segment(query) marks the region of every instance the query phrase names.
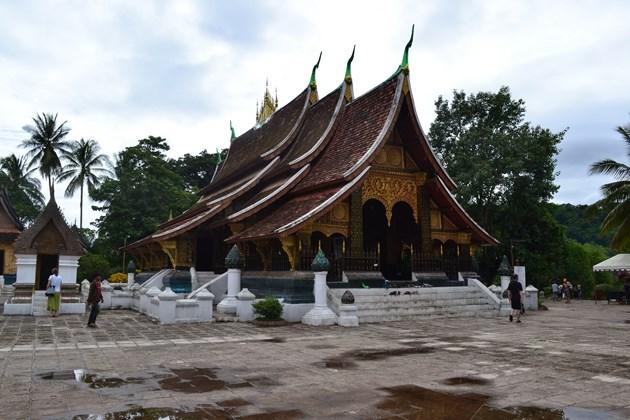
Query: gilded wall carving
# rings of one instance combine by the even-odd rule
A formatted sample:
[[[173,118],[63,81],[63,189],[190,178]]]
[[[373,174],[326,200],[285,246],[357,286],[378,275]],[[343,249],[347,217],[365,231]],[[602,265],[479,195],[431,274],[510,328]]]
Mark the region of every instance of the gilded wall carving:
[[[426,174],[422,173],[411,174],[401,173],[392,173],[377,171],[370,174],[363,184],[362,189],[362,199],[363,203],[371,199],[375,199],[381,202],[385,206],[387,219],[391,222],[392,213],[394,205],[401,201],[405,202],[411,206],[415,220],[418,221],[418,210],[419,206],[417,200],[417,187],[424,184]]]

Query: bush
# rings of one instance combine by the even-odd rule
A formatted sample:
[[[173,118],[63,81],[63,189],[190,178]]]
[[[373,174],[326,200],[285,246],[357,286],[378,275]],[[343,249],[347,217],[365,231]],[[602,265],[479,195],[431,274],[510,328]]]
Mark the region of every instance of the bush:
[[[77,279],[78,283],[84,279],[92,280],[92,276],[95,274],[100,274],[103,278],[107,278],[112,271],[109,261],[104,256],[97,254],[88,253],[79,259],[78,275]]]
[[[122,273],[118,272],[111,275],[108,281],[111,283],[126,283],[127,281],[127,274]]]
[[[281,304],[278,299],[272,297],[268,297],[260,301],[254,303],[253,306],[254,312],[258,315],[257,319],[262,320],[280,320],[282,313],[283,309]]]
[[[597,284],[594,289],[593,296],[595,300],[603,300],[607,299],[607,294],[610,292],[621,291],[621,288],[615,286],[610,284]]]

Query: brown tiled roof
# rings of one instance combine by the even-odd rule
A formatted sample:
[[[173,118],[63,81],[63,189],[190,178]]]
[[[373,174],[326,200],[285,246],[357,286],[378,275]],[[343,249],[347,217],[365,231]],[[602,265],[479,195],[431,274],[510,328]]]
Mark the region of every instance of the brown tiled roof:
[[[304,190],[316,188],[342,180],[348,176],[347,172],[354,169],[366,157],[371,158],[377,150],[376,143],[385,141],[384,132],[391,128],[392,111],[400,100],[400,86],[403,81],[403,76],[399,73],[346,106],[338,126],[326,149],[321,153],[308,177],[297,186],[295,190]]]
[[[37,254],[36,241],[41,231],[51,222],[63,237],[63,243],[59,251],[59,255],[66,255],[79,256],[84,255],[86,251],[78,234],[68,226],[54,198],[51,198],[43,211],[31,226],[20,234],[13,244],[14,253],[19,254]]]
[[[472,232],[473,238],[478,242],[490,245],[498,245],[499,241],[491,235],[476,222],[461,206],[453,195],[449,190],[441,178],[437,176],[426,181],[426,186],[432,198],[438,205],[441,211],[461,229],[468,229]]]
[[[218,191],[202,198],[190,208],[180,215],[160,225],[158,230],[154,233],[130,244],[125,249],[133,249],[151,242],[161,240],[165,240],[182,234],[194,228],[207,221],[225,209],[235,199],[246,192],[257,183],[264,174],[278,163],[280,159],[276,158],[270,162],[262,169],[253,174]]]
[[[310,108],[308,110],[305,116],[303,125],[298,135],[280,165],[281,170],[286,165],[297,166],[301,166],[309,162],[316,157],[318,152],[323,150],[332,134],[336,118],[341,110],[344,103],[344,99],[343,95],[345,87],[345,83],[323,98]]]
[[[290,144],[291,139],[295,136],[308,105],[308,99],[310,88],[307,88],[290,102],[275,112],[265,124],[254,127],[235,139],[231,144],[226,160],[212,183],[207,186],[205,191],[209,191],[236,177],[245,174],[254,167],[269,159],[274,157]]]
[[[0,231],[3,235],[4,240],[10,238],[14,239],[24,228],[23,224],[20,221],[11,203],[6,189],[0,189]]]
[[[303,194],[289,199],[263,219],[241,233],[233,236],[227,240],[233,242],[263,238],[293,233],[306,223],[319,216],[333,205],[348,196],[352,191],[360,186],[361,182],[369,170],[369,165],[357,176],[349,182],[337,186]]]
[[[227,217],[227,221],[234,222],[244,219],[250,215],[259,211],[272,204],[277,200],[282,197],[307,175],[310,168],[310,164],[307,164],[293,173],[277,180],[267,185],[247,200],[245,200],[241,203],[234,203],[233,210]]]

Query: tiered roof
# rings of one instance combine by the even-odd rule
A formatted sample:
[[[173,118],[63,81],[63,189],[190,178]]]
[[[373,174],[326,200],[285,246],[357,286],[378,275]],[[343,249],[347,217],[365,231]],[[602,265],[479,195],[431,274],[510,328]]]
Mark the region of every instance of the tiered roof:
[[[20,221],[10,201],[7,191],[4,189],[0,189],[0,241],[8,241],[12,242],[24,228],[23,224]]]
[[[419,139],[410,146],[409,152],[417,162],[430,169],[428,185],[453,212],[452,219],[471,230],[475,239],[484,243],[497,244],[496,240],[472,220],[451,195],[456,185],[446,173],[433,152],[416,116],[411,93],[406,56],[410,43],[406,47],[403,63],[396,73],[370,91],[357,98],[353,98],[349,59],[346,75],[341,85],[323,98],[318,100],[315,79],[316,64],[309,86],[286,105],[275,112],[264,124],[256,126],[232,141],[226,160],[213,181],[204,189],[198,202],[181,215],[163,224],[156,233],[128,246],[132,249],[150,242],[172,238],[207,222],[210,228],[255,217],[256,222],[242,232],[228,239],[233,242],[278,236],[291,233],[320,216],[359,187],[371,167],[372,162],[391,134],[402,110],[406,113]],[[280,205],[270,206],[282,198]]]

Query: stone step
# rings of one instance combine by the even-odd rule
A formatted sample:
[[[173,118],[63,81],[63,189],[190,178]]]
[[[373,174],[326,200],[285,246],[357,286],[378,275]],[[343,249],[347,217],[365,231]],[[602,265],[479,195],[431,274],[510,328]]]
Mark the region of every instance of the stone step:
[[[439,313],[418,315],[392,316],[359,316],[359,323],[373,323],[397,321],[412,320],[434,319],[437,318],[453,318],[470,317],[491,318],[496,317],[496,312],[467,312],[449,313],[441,312]]]
[[[434,306],[420,307],[398,308],[388,309],[390,308],[378,309],[377,308],[371,309],[360,309],[356,312],[359,317],[363,316],[382,315],[396,315],[398,314],[403,315],[424,314],[437,313],[441,312],[448,313],[469,312],[474,311],[496,311],[495,307],[485,304],[487,305],[461,305],[445,307]]]

